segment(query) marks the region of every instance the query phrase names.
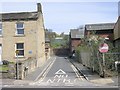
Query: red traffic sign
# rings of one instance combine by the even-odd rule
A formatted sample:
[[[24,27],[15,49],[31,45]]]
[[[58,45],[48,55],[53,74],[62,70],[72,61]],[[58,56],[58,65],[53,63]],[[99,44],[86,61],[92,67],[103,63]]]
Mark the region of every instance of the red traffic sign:
[[[99,50],[101,53],[105,53],[108,52],[109,47],[108,44],[104,43],[99,46]]]

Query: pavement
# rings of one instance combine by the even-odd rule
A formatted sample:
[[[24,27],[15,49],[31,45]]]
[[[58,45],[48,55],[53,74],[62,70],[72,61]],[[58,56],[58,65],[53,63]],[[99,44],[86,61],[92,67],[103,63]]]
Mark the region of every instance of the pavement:
[[[0,79],[0,86],[3,85],[27,85],[31,82],[37,81],[40,77],[45,71],[49,66],[55,57],[51,57],[51,58],[47,60],[44,64],[45,65],[43,65],[40,67],[35,69],[34,71],[27,75],[27,77],[22,80],[10,79]]]
[[[107,77],[103,78],[98,75],[99,74],[94,72],[88,68],[84,66],[80,63],[73,59],[69,59],[70,61],[76,68],[84,77],[85,79],[93,83],[101,84],[108,85],[118,86],[118,78],[119,80],[118,76],[111,77]]]

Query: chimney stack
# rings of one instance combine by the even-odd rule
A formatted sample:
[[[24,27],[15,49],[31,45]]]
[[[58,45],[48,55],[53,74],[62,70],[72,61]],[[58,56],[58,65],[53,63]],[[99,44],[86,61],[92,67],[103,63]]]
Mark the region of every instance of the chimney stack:
[[[37,11],[42,13],[42,8],[41,3],[37,3]]]

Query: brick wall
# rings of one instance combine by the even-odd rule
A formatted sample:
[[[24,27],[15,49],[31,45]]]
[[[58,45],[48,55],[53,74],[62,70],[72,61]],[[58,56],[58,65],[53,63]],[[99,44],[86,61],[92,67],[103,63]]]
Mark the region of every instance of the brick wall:
[[[81,40],[71,40],[71,52],[74,50],[81,44]]]

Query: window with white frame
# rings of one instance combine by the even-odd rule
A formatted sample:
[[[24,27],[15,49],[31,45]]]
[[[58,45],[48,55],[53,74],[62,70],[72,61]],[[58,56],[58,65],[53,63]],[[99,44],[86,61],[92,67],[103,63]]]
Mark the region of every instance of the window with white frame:
[[[24,56],[24,43],[16,43],[16,52],[17,50],[16,55],[17,56]]]
[[[24,35],[24,23],[16,23],[16,34],[19,35]]]
[[[2,35],[2,23],[0,23],[0,35]]]

